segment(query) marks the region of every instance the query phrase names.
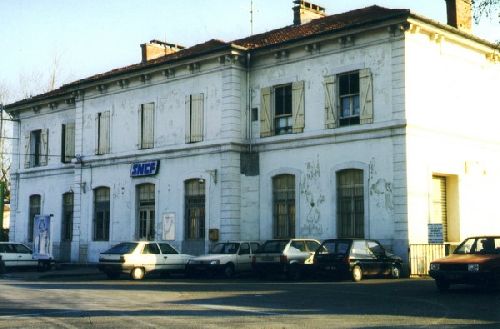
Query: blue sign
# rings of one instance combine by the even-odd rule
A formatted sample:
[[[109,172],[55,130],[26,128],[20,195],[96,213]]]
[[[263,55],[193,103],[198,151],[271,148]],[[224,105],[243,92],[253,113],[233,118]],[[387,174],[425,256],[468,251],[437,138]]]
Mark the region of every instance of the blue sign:
[[[131,177],[137,177],[155,175],[158,173],[159,165],[159,160],[152,160],[154,161],[150,161],[137,163],[132,164],[131,171],[130,173]]]

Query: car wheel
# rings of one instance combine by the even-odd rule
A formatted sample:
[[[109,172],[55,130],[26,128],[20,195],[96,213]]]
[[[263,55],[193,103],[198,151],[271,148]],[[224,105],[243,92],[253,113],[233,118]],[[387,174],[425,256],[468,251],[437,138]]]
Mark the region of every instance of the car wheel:
[[[302,274],[298,265],[294,264],[296,265],[291,265],[287,274],[288,279],[292,281],[296,281],[300,280]]]
[[[392,265],[390,273],[390,277],[393,279],[399,279],[400,277],[400,267],[396,265]]]
[[[131,278],[134,280],[141,280],[143,279],[145,275],[145,271],[144,268],[140,267],[136,267],[132,269],[131,274]]]
[[[363,277],[362,271],[360,266],[359,265],[355,265],[352,270],[352,281],[357,282],[361,281]]]
[[[235,272],[234,265],[231,263],[230,263],[226,265],[223,270],[223,273],[226,278],[232,278],[234,276]]]
[[[105,273],[107,278],[110,279],[115,279],[119,278],[120,274],[121,273],[115,272],[107,272]]]
[[[442,279],[436,279],[435,281],[437,288],[440,292],[444,292],[448,291],[449,287],[450,287],[450,283],[446,280]]]

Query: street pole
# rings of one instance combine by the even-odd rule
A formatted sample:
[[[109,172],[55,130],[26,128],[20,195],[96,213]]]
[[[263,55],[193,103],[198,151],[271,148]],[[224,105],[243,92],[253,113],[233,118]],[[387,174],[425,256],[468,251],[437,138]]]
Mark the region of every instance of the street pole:
[[[5,182],[2,180],[0,180],[0,240],[1,242],[4,238],[4,230],[3,226],[4,212],[4,202],[5,186]],[[3,141],[3,109],[3,104],[0,103],[0,152],[2,153],[4,152]]]

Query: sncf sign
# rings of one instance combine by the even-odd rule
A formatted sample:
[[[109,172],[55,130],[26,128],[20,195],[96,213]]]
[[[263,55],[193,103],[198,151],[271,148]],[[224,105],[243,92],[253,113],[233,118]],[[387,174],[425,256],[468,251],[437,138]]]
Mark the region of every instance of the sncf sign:
[[[137,163],[132,164],[130,173],[131,177],[136,177],[154,175],[158,173],[159,165],[159,160],[152,160],[154,161],[149,161]]]

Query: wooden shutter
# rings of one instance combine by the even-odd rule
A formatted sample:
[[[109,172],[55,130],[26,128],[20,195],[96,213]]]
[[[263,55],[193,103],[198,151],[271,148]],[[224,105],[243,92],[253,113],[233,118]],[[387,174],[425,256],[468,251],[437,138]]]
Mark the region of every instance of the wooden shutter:
[[[185,139],[186,143],[190,143],[191,141],[191,95],[187,95],[185,99]]]
[[[147,104],[142,104],[139,110],[139,148],[154,148],[154,103],[149,103]]]
[[[107,111],[102,113],[101,120],[101,126],[103,134],[102,134],[103,139],[102,148],[102,154],[109,153],[110,151],[110,111]]]
[[[141,104],[138,110],[138,115],[137,120],[138,124],[137,127],[138,131],[137,140],[138,141],[137,145],[138,149],[144,148],[143,147],[143,104]]]
[[[261,89],[261,93],[260,116],[260,137],[267,137],[272,135],[271,106],[271,87],[266,87]]]
[[[40,166],[46,166],[48,163],[48,157],[49,147],[48,143],[49,133],[48,129],[42,129],[40,135],[40,158],[39,160]]]
[[[329,129],[337,127],[337,103],[336,80],[336,76],[333,75],[325,77],[324,85],[325,103],[325,128]]]
[[[191,102],[191,142],[198,142],[203,141],[204,121],[204,110],[203,112],[204,104],[204,94],[198,94],[192,95]]]
[[[100,123],[101,123],[100,120],[101,113],[96,113],[95,118],[95,154],[100,154],[101,132]]]
[[[299,133],[303,132],[305,124],[305,87],[304,89],[305,84],[304,81],[297,81],[292,84],[292,115],[293,119],[292,130],[293,133]]]
[[[360,105],[361,109],[360,118],[360,124],[373,123],[373,105],[372,82],[372,77],[371,73],[369,69],[363,69],[359,71],[360,83]]]
[[[65,131],[64,136],[64,162],[70,162],[73,157],[74,159],[75,151],[75,123],[68,123],[64,125],[63,126]]]
[[[31,148],[32,150],[31,141],[31,132],[27,132],[24,137],[24,156],[25,154],[24,168],[30,168],[31,166],[31,158],[32,160],[31,153]]]

